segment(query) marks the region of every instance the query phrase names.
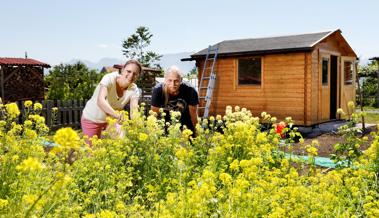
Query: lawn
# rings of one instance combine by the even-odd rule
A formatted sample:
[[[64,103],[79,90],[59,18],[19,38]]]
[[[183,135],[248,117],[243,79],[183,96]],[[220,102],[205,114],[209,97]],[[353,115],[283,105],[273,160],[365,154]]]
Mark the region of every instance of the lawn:
[[[365,121],[366,123],[375,124],[379,124],[379,113],[367,113],[366,118],[365,116]]]

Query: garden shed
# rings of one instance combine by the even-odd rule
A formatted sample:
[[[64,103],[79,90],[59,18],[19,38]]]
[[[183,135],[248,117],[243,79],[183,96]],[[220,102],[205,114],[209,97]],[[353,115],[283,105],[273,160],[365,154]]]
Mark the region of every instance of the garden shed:
[[[356,61],[358,57],[339,30],[283,36],[233,40],[226,40],[213,45],[212,49],[218,47],[218,56],[215,65],[216,79],[210,109],[210,115],[223,114],[227,105],[244,107],[252,111],[255,116],[264,111],[280,119],[291,116],[297,125],[311,125],[339,118],[336,112],[339,107],[346,110],[348,101],[355,101]],[[208,48],[204,49],[181,61],[196,61],[200,80]]]
[[[44,100],[44,68],[50,68],[50,65],[33,59],[27,58],[0,58],[0,89],[1,97],[4,102],[13,102],[19,100]]]

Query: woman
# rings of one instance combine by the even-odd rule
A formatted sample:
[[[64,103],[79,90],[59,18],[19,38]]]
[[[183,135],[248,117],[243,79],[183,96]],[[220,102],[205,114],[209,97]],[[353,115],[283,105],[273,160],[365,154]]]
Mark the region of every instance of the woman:
[[[96,135],[99,139],[102,131],[107,126],[106,117],[110,116],[114,118],[119,122],[123,120],[122,114],[115,112],[118,110],[122,110],[126,104],[130,102],[130,111],[132,116],[134,111],[138,109],[138,100],[140,96],[139,90],[135,82],[142,70],[141,64],[135,60],[128,60],[120,72],[113,72],[105,75],[96,88],[90,100],[87,102],[82,114],[81,123],[82,130],[84,135],[88,136],[89,139]]]

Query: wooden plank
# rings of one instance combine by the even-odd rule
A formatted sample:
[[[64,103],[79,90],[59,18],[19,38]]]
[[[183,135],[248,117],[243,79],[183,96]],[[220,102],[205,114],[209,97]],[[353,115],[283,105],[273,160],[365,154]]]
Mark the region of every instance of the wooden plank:
[[[49,128],[51,128],[53,124],[54,121],[52,120],[53,118],[52,114],[53,112],[52,110],[54,103],[52,100],[47,100],[46,107],[46,123]]]
[[[73,119],[72,114],[73,116],[72,100],[68,100],[66,101],[67,105],[66,103],[67,110],[68,120],[68,124],[71,126],[73,123]]]

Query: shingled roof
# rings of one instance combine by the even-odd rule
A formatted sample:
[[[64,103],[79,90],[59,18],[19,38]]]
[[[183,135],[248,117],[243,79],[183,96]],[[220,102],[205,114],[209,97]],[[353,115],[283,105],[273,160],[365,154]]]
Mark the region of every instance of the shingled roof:
[[[316,44],[335,32],[341,32],[338,28],[338,30],[322,32],[296,35],[280,36],[275,37],[257,38],[244,39],[232,40],[226,40],[211,46],[214,48],[219,47],[218,57],[222,57],[244,55],[251,55],[266,54],[287,52],[306,51],[310,51]],[[207,52],[208,47],[204,49],[191,55],[191,58],[185,58],[181,60],[183,61],[194,60],[200,58],[204,58]]]
[[[50,65],[47,64],[30,58],[1,58],[0,56],[0,65],[4,65],[19,66],[25,65],[30,66],[39,66],[47,68],[50,68]]]

